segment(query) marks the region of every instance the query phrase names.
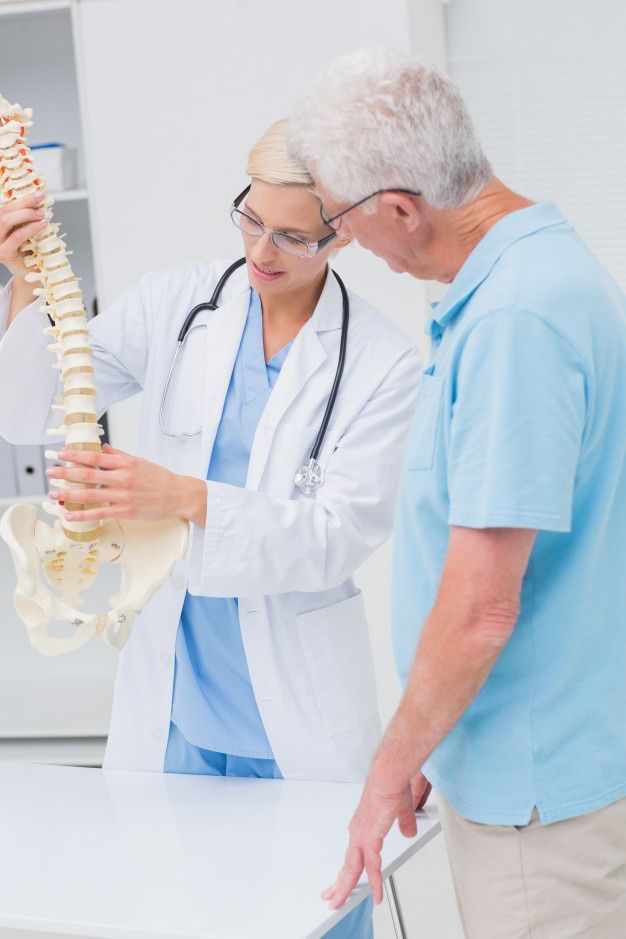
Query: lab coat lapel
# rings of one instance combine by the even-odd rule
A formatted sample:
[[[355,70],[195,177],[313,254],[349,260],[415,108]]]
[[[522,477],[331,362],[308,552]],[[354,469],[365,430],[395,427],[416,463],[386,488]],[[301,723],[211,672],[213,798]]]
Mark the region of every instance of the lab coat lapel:
[[[298,397],[308,382],[326,361],[327,353],[319,336],[321,332],[340,329],[342,317],[341,293],[334,276],[329,272],[322,294],[313,315],[296,337],[283,365],[279,376],[265,408],[256,432],[250,458],[246,487],[250,489],[258,488],[269,454],[276,428],[286,411]]]
[[[201,315],[206,318],[206,349],[203,401],[202,448],[200,473],[206,474],[234,365],[237,355],[248,311],[250,290],[246,280],[244,289],[239,289],[215,311],[204,311]]]

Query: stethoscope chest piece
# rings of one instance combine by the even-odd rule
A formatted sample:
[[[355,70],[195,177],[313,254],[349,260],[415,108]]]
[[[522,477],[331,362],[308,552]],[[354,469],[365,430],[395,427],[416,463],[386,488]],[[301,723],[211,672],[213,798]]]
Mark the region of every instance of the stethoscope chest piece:
[[[307,495],[313,495],[322,487],[324,480],[324,471],[320,464],[314,459],[311,459],[307,465],[300,466],[296,472],[294,481],[297,488],[303,493]]]

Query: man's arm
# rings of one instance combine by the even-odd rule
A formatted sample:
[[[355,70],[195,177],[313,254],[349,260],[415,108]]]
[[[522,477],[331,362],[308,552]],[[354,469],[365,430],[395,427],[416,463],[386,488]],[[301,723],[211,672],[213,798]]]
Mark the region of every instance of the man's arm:
[[[376,903],[382,899],[382,886],[380,852],[384,838],[397,817],[401,832],[410,837],[416,834],[415,807],[415,787],[411,791],[411,780],[419,774],[424,763],[478,694],[512,634],[519,613],[521,587],[536,534],[535,530],[508,528],[475,529],[452,527],[445,565],[436,601],[424,625],[404,695],[374,758],[359,807],[350,825],[350,842],[343,867],[335,884],[322,895],[335,909],[344,903],[365,867]]]
[[[506,528],[476,529],[453,527],[438,595],[423,628],[404,696],[373,761],[371,775],[382,785],[406,783],[417,772],[478,694],[510,637],[519,614],[521,586],[536,534],[534,530]]]

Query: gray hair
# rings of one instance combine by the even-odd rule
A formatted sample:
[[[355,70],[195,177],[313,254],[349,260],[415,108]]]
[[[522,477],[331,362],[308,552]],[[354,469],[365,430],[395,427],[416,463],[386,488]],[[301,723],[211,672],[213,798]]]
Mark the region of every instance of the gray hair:
[[[441,208],[455,208],[471,200],[492,178],[492,169],[476,137],[468,111],[456,86],[444,76],[410,53],[392,49],[366,49],[343,56],[312,83],[296,105],[287,126],[287,145],[294,158],[307,167],[339,202],[354,202],[376,190],[397,188],[419,191],[431,205]]]

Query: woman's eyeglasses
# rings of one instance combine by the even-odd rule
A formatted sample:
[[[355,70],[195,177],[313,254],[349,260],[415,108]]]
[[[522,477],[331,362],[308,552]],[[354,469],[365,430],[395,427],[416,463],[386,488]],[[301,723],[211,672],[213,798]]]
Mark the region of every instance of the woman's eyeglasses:
[[[311,258],[337,237],[337,233],[333,231],[327,236],[316,242],[309,242],[295,236],[268,228],[259,221],[240,209],[239,206],[250,190],[250,185],[234,200],[231,210],[231,220],[244,234],[257,238],[266,233],[270,235],[272,243],[276,248],[290,255],[306,259]]]

